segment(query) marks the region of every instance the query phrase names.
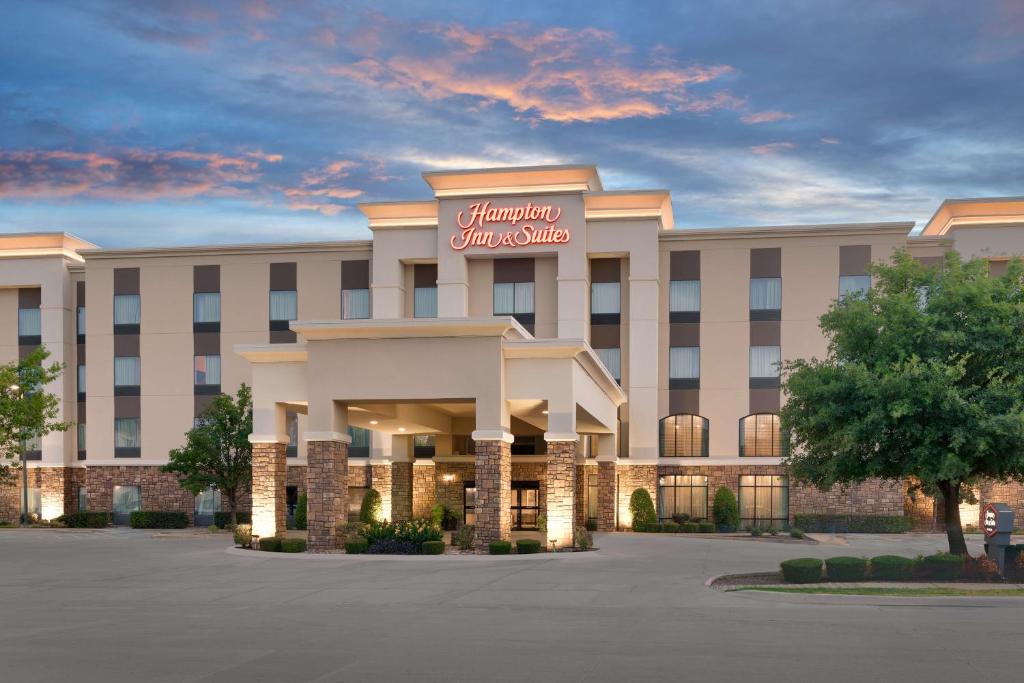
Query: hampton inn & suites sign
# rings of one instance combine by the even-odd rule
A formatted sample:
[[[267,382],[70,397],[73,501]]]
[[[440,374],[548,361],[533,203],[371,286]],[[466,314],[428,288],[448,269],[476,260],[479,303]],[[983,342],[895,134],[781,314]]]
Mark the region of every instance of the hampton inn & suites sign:
[[[500,247],[520,247],[532,245],[564,244],[570,242],[570,231],[557,225],[562,209],[548,205],[536,205],[529,203],[524,205],[507,207],[493,207],[490,201],[473,203],[465,210],[459,210],[456,220],[460,231],[450,238],[451,248],[459,252],[469,247],[484,247],[493,249]]]

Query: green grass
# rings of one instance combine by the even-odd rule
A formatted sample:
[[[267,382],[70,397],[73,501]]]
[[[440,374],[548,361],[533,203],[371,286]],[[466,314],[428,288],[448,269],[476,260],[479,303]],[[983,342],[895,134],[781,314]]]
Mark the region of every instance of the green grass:
[[[1024,597],[1024,589],[1011,588],[975,589],[967,589],[950,587],[803,587],[761,586],[740,588],[735,590],[748,591],[760,591],[802,594],[881,596],[918,597],[949,596],[983,596],[1006,597]]]

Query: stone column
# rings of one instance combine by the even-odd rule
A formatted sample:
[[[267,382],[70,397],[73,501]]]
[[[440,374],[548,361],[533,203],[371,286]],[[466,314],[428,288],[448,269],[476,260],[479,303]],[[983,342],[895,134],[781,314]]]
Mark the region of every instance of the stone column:
[[[511,443],[503,439],[492,439],[488,440],[475,440],[476,525],[475,536],[475,544],[478,549],[486,549],[491,541],[510,539],[511,529]]]
[[[598,485],[598,516],[597,527],[599,531],[615,531],[616,525],[615,509],[616,503],[616,464],[612,461],[599,461],[597,465]]]
[[[393,484],[392,469],[393,465],[388,463],[370,461],[371,471],[371,487],[379,493],[381,498],[381,515],[383,519],[394,521],[393,510],[392,488]]]
[[[65,513],[66,485],[66,471],[64,467],[39,467],[40,493],[40,507],[41,519],[46,520],[55,519]]]
[[[547,534],[546,542],[556,541],[558,548],[570,548],[574,546],[575,493],[575,479],[576,475],[575,458],[577,442],[573,440],[548,440],[547,445],[547,464],[546,475],[547,481],[546,500]]]
[[[391,466],[391,507],[392,521],[407,521],[412,519],[413,503],[413,464],[409,462],[393,462]]]
[[[342,438],[327,440],[307,440],[307,512],[308,552],[325,552],[336,549],[336,531],[337,521],[346,519],[348,486],[347,457],[348,443]]]
[[[254,442],[252,458],[252,533],[263,538],[283,534],[286,529],[287,514],[286,503],[286,472],[287,468],[286,453],[287,444],[280,442]],[[92,489],[89,488],[89,503],[92,504]]]

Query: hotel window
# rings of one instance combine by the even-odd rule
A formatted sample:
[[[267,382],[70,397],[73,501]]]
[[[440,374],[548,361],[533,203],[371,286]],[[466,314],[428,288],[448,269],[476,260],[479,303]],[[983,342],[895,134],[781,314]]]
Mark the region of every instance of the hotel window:
[[[18,330],[19,344],[23,338],[37,338],[41,336],[41,310],[38,308],[19,308],[18,313]],[[27,344],[32,342],[23,342]]]
[[[352,440],[348,448],[348,457],[369,457],[371,434],[370,430],[364,428],[353,426],[348,426],[348,433]]]
[[[415,435],[413,438],[413,447],[414,457],[419,458],[432,458],[435,454],[435,435]]]
[[[494,283],[493,315],[530,315],[534,314],[534,282],[517,282],[515,283]]]
[[[27,512],[30,517],[41,517],[41,489],[37,487],[29,487],[27,491],[27,499],[28,507]],[[18,501],[19,510],[22,508],[23,500],[19,490]]]
[[[221,357],[218,355],[199,355],[194,357],[194,384],[197,386],[214,386],[219,387],[221,380]]]
[[[750,278],[750,311],[781,311],[781,278]]]
[[[79,364],[77,367],[77,387],[78,401],[80,402],[85,400],[85,395],[87,391],[86,378],[86,364]]]
[[[871,278],[868,272],[871,261],[871,245],[844,245],[839,247],[839,298],[851,294],[858,295],[866,293],[871,288]]]
[[[417,318],[437,318],[437,264],[413,264],[414,290],[413,315]]]
[[[788,526],[789,518],[789,486],[788,477],[775,475],[741,475],[739,482],[739,508],[741,525],[746,526],[765,527],[772,526],[777,528]]]
[[[22,442],[22,450],[24,454],[25,460],[41,460],[41,454],[42,444],[41,437],[37,435]]]
[[[271,323],[278,323],[282,330],[288,329],[287,323],[297,318],[297,292],[294,290],[286,291],[271,291],[270,295],[269,314]]]
[[[79,512],[84,512],[88,510],[88,499],[87,488],[83,486],[78,488],[78,508],[77,508]]]
[[[297,457],[298,451],[298,416],[296,412],[286,411],[285,415],[286,431],[288,438],[288,442],[286,448],[286,457]]]
[[[841,276],[839,279],[839,297],[847,296],[851,294],[858,295],[866,294],[870,289],[871,285],[871,277],[866,275],[861,275],[857,276]]]
[[[786,436],[781,432],[780,419],[777,414],[765,413],[758,413],[741,418],[739,422],[739,457],[785,457],[787,450]]]
[[[115,457],[140,457],[140,434],[141,426],[139,417],[119,417],[114,419],[115,439]]]
[[[594,348],[595,353],[615,380],[617,382],[621,382],[621,352],[620,348]]]
[[[141,366],[140,357],[114,357],[114,380],[115,396],[134,396],[139,395],[139,389],[141,382]]]
[[[114,315],[113,320],[115,326],[122,325],[140,325],[141,321],[141,302],[139,294],[116,294],[114,297]]]
[[[659,502],[660,506],[659,517],[663,519],[670,519],[674,517],[684,515],[690,519],[707,519],[708,480],[706,476],[688,475],[667,475],[659,478]]]
[[[76,333],[78,338],[77,343],[84,343],[84,339],[86,332],[86,308],[83,306],[78,306],[76,313]]]
[[[87,448],[86,435],[86,424],[80,422],[77,425],[77,450],[79,454],[79,459],[83,459],[81,456],[85,453]]]
[[[475,514],[476,504],[476,492],[475,481],[470,480],[463,483],[463,495],[464,523],[468,525],[474,525],[476,520]]]
[[[777,346],[751,346],[749,352],[749,379],[754,380],[769,380],[762,386],[756,386],[752,383],[752,388],[777,388],[780,375],[781,359],[781,349]]]
[[[621,311],[620,282],[592,282],[591,287],[591,324],[619,324]]]
[[[701,304],[701,284],[699,280],[675,280],[670,282],[669,293],[670,322],[698,322]]]
[[[671,347],[669,361],[669,389],[692,389],[699,388],[700,370],[700,347]]]
[[[709,420],[698,415],[684,414],[679,414],[663,418],[659,424],[660,437],[659,442],[661,457],[709,457]]]
[[[194,313],[193,322],[197,324],[208,325],[221,322],[221,296],[219,292],[198,292],[193,294],[193,303]],[[219,329],[215,330],[204,330],[200,329],[194,331],[219,331]],[[274,307],[271,302],[272,320]],[[273,302],[273,292],[271,295]]]
[[[130,523],[130,513],[141,510],[141,486],[123,486],[115,485],[113,488],[113,522],[118,525]]]
[[[369,289],[347,289],[342,291],[342,315],[343,319],[368,319],[370,316],[370,293]]]
[[[587,518],[588,521],[596,522],[599,514],[599,476],[596,474],[587,474],[586,502]]]

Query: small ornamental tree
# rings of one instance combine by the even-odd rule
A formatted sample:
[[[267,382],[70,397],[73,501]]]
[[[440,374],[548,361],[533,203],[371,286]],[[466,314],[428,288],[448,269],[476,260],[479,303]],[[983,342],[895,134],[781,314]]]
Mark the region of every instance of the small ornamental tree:
[[[302,493],[298,498],[294,515],[295,528],[299,530],[307,530],[308,524],[308,497],[306,493]]]
[[[991,277],[985,260],[964,262],[955,251],[947,254],[941,267],[928,267],[899,251],[890,265],[873,265],[870,270],[876,282],[869,292],[842,297],[819,320],[829,344],[826,358],[798,360],[784,364],[784,389],[789,398],[781,412],[783,429],[789,432],[793,448],[785,462],[793,479],[809,482],[822,489],[878,478],[901,482],[911,479],[941,494],[944,522],[951,554],[967,553],[959,515],[959,503],[969,484],[982,478],[1024,481],[1024,265],[1012,260],[1003,276]]]
[[[738,506],[736,498],[731,489],[725,486],[720,486],[717,490],[714,497],[712,510],[715,525],[719,531],[728,532],[736,531],[739,525],[740,520]]]
[[[0,484],[9,483],[15,480],[17,471],[21,469],[20,461],[25,443],[55,431],[66,431],[71,424],[59,420],[60,402],[56,396],[45,391],[45,387],[59,378],[64,368],[63,364],[57,363],[45,364],[50,352],[41,346],[19,361],[0,365]]]
[[[643,530],[647,524],[651,524],[657,522],[657,516],[652,499],[646,488],[637,488],[631,495],[629,503],[629,509],[632,520],[632,526],[633,530]]]
[[[199,418],[196,425],[186,435],[186,443],[183,447],[170,451],[168,464],[161,469],[165,472],[178,474],[181,487],[195,495],[211,487],[220,492],[226,501],[232,514],[232,523],[237,524],[237,509],[240,497],[251,489],[252,465],[252,448],[249,438],[252,431],[252,407],[251,390],[243,383],[234,397],[226,394],[219,394]]]
[[[371,488],[364,495],[360,508],[359,519],[361,523],[368,524],[375,521],[379,521],[383,518],[382,513],[382,501],[380,493],[375,489]]]

